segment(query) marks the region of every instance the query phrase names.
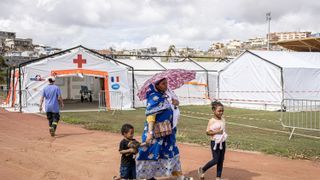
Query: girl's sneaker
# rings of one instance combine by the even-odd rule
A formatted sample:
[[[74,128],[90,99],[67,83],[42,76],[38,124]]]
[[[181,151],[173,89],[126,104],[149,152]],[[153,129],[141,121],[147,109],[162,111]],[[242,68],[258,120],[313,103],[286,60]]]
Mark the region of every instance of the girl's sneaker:
[[[223,178],[217,177],[216,176],[216,180],[223,180]]]
[[[179,180],[193,180],[193,178],[192,177],[180,176],[176,179]]]
[[[204,173],[202,167],[199,167],[198,170],[198,176],[200,180],[203,180],[204,178]]]

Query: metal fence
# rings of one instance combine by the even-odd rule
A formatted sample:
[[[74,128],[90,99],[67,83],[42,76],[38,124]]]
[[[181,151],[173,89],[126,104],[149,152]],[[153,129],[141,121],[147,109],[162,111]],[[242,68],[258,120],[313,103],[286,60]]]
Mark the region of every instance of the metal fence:
[[[289,139],[291,139],[295,129],[298,129],[314,131],[320,131],[320,100],[314,100],[292,99],[284,99],[282,103],[281,114],[281,122],[282,126],[288,128],[292,129],[291,133],[290,134]]]
[[[109,91],[110,103],[110,110],[123,110],[123,100],[124,96],[122,92],[118,91]],[[106,101],[105,92],[106,91],[100,91],[99,94],[99,111],[102,110],[108,110]]]

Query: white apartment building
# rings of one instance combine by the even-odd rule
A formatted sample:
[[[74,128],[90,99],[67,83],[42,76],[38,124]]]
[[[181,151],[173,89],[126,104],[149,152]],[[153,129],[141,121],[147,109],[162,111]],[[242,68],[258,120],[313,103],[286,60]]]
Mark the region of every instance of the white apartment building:
[[[240,49],[242,46],[242,42],[239,40],[232,40],[228,42],[226,46],[227,49]]]
[[[14,49],[15,47],[15,43],[14,39],[5,39],[3,43],[5,47],[9,48],[10,49]]]
[[[209,51],[214,51],[215,50],[224,48],[226,46],[222,43],[218,42],[217,43],[213,43],[211,46],[210,44]]]
[[[248,39],[248,40],[247,44],[248,43],[253,47],[258,47],[265,46],[267,43],[267,39],[265,38],[259,37],[255,37],[257,38],[252,38]]]
[[[51,46],[39,45],[34,45],[34,49],[33,50],[38,57],[40,57],[50,55],[58,52],[62,50],[61,49],[55,48],[49,47]]]

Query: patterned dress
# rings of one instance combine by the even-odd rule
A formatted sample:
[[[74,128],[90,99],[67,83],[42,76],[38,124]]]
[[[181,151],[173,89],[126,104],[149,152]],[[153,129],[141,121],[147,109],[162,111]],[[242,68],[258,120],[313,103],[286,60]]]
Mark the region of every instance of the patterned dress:
[[[176,144],[176,128],[172,129],[172,134],[166,136],[153,139],[151,145],[142,147],[139,150],[138,155],[136,161],[136,165],[137,179],[146,179],[154,177],[171,176],[174,174],[181,174],[181,165],[179,156],[179,152],[178,148]],[[167,95],[163,93],[157,92],[151,84],[149,93],[147,95],[147,101],[146,116],[152,115],[156,114],[156,122],[162,122],[168,120],[171,122],[171,126],[173,127],[173,112],[170,103],[167,99]],[[144,124],[144,130],[142,136],[142,142],[146,141],[148,130],[148,124],[146,121]]]

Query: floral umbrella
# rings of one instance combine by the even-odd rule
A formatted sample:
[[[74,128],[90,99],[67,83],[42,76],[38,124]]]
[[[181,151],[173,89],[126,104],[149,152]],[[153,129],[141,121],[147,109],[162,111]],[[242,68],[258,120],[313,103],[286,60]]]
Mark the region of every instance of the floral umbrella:
[[[141,101],[142,100],[146,99],[146,96],[147,92],[149,89],[150,84],[154,84],[153,85],[158,81],[164,78],[166,78],[168,83],[168,87],[172,90],[176,89],[180,87],[186,83],[194,79],[195,79],[196,73],[195,71],[179,69],[169,69],[171,70],[167,70],[160,73],[155,74],[152,78],[148,79],[144,84],[139,90],[137,94],[137,95]]]

